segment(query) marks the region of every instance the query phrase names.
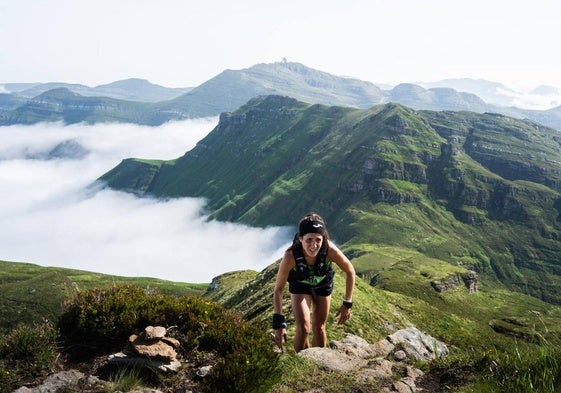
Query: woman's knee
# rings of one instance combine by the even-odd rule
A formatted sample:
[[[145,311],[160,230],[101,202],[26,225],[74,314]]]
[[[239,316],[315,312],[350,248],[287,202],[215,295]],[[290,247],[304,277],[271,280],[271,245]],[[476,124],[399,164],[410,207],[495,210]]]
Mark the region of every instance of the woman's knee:
[[[317,323],[312,326],[313,333],[316,334],[325,334],[326,332],[326,327],[325,323]]]
[[[310,321],[304,320],[306,321],[297,322],[296,325],[297,330],[305,334],[309,334],[311,331],[311,326]]]

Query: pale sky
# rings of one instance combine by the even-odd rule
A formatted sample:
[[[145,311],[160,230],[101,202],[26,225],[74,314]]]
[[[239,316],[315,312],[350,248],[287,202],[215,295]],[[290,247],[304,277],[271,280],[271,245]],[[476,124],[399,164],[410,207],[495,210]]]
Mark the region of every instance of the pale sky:
[[[169,87],[197,86],[226,69],[243,69],[258,63],[270,63],[285,59],[337,75],[349,76],[376,83],[427,82],[459,77],[481,78],[499,82],[515,88],[529,88],[544,84],[561,87],[561,53],[558,49],[558,40],[561,35],[561,2],[556,0],[309,0],[235,0],[0,0],[0,83],[27,82],[68,82],[94,86],[132,77],[146,79],[153,83]]]

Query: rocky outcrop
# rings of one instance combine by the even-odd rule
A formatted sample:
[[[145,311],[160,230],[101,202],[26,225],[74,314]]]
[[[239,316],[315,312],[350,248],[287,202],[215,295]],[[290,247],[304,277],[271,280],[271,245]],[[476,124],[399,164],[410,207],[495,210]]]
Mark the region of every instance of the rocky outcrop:
[[[431,286],[438,292],[443,293],[455,288],[463,283],[470,293],[475,293],[478,289],[478,276],[476,272],[471,270],[464,273],[451,276],[448,277],[443,280],[437,280],[431,281]]]
[[[352,373],[356,374],[356,379],[364,382],[385,380],[384,387],[380,391],[386,393],[418,392],[416,381],[425,373],[411,364],[419,361],[428,362],[435,359],[448,356],[449,352],[445,344],[412,327],[400,330],[390,335],[384,340],[371,344],[360,337],[350,334],[340,341],[331,341],[329,347],[312,347],[301,351],[297,354],[316,363],[321,367],[330,371],[347,374]],[[397,380],[392,377],[398,373],[401,377]]]

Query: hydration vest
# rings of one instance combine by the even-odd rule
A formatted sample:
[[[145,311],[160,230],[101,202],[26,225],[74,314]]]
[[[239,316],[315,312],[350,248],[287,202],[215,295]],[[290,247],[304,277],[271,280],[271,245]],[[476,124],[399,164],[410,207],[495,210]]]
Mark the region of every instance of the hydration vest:
[[[331,261],[327,261],[327,256],[328,248],[319,252],[313,265],[308,265],[305,259],[302,244],[298,242],[292,249],[296,265],[290,272],[288,280],[290,282],[296,282],[316,286],[327,282],[333,278],[334,272]]]

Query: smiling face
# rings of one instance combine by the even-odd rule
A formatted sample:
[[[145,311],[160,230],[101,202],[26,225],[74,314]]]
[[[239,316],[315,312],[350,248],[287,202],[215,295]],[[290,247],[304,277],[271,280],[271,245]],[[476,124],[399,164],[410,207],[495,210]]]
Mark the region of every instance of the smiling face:
[[[310,262],[314,261],[318,254],[322,245],[323,239],[323,235],[316,233],[309,233],[300,238],[306,259],[310,258]]]

